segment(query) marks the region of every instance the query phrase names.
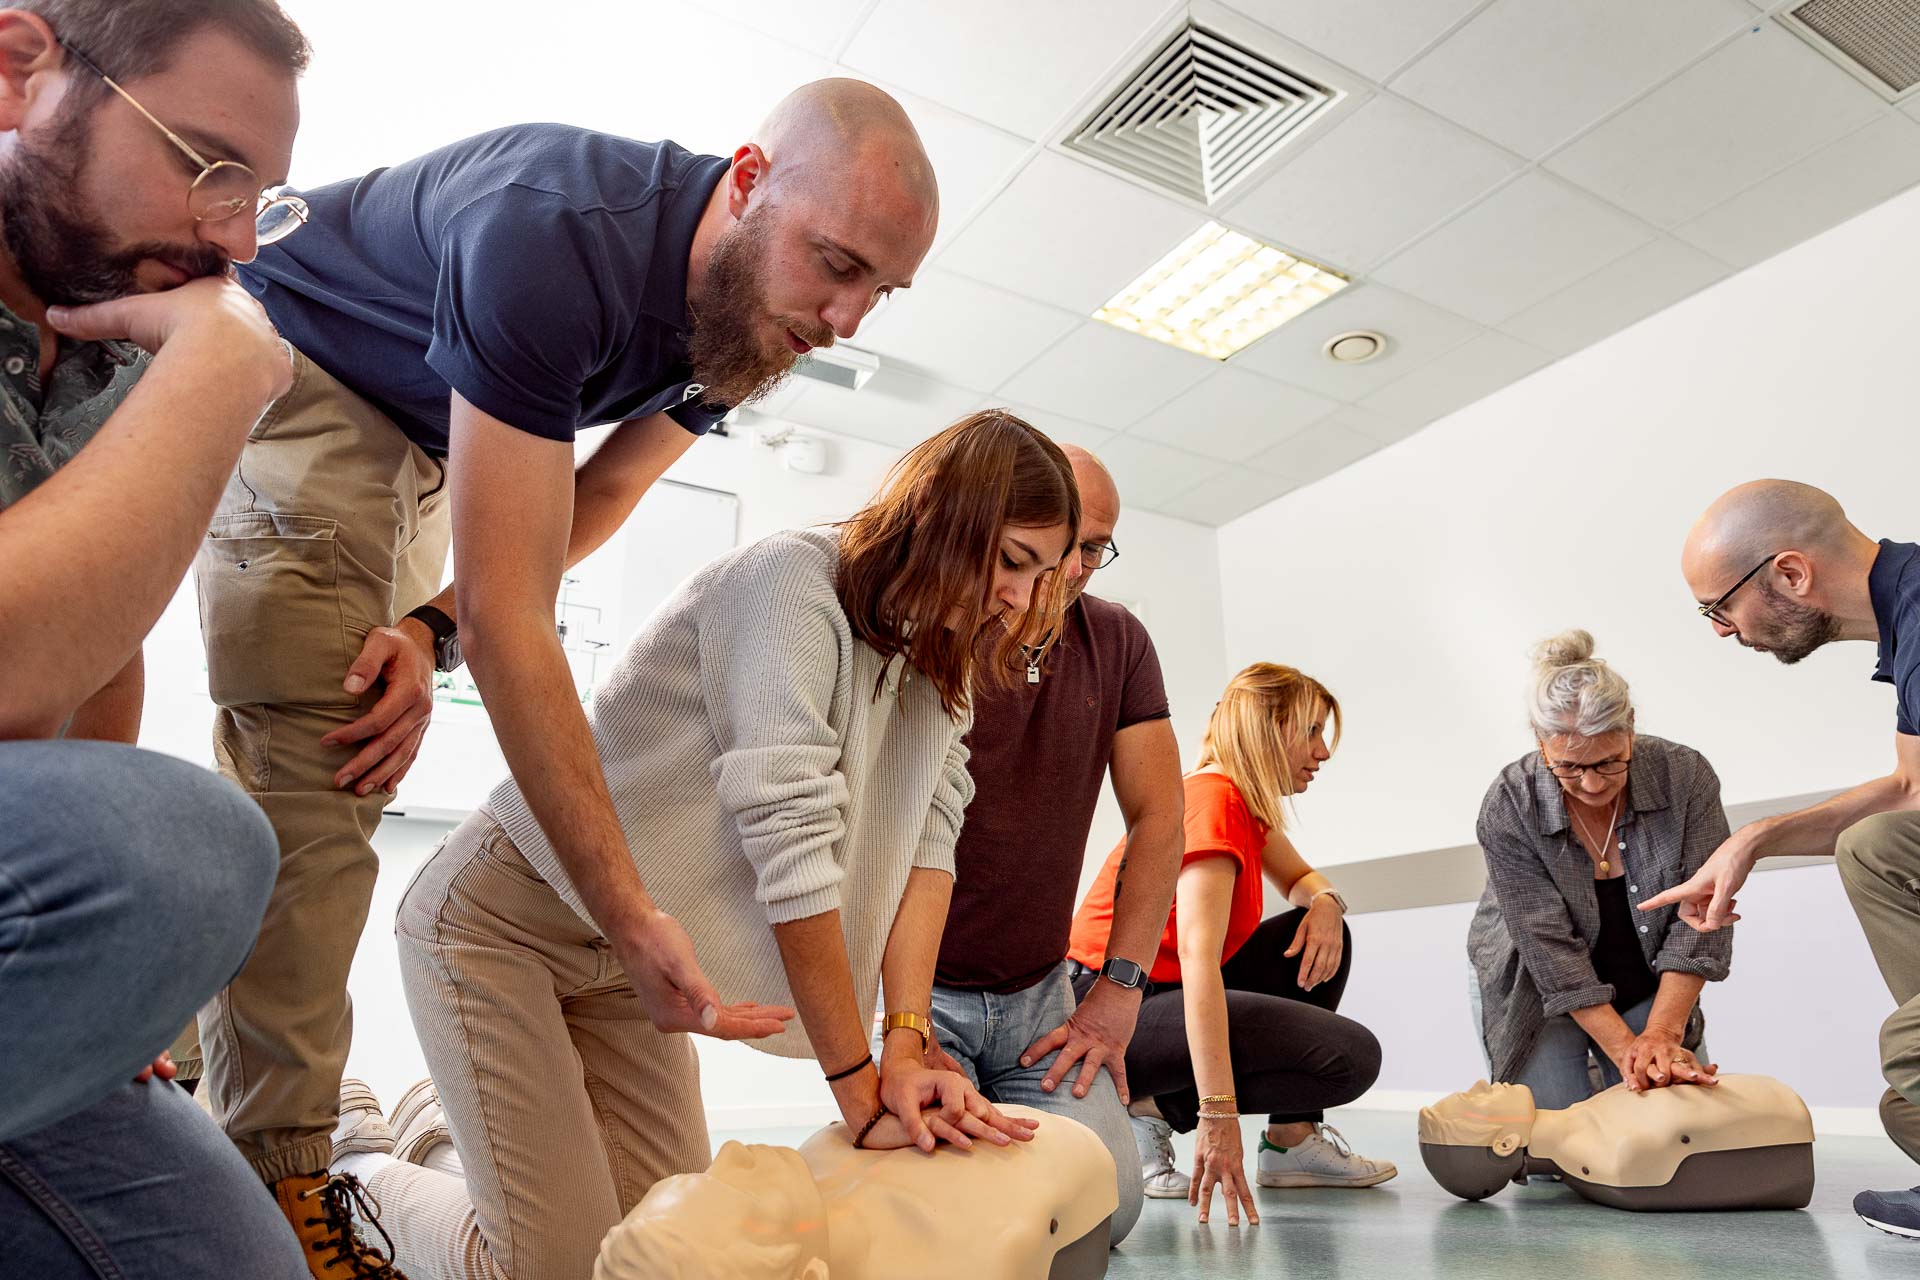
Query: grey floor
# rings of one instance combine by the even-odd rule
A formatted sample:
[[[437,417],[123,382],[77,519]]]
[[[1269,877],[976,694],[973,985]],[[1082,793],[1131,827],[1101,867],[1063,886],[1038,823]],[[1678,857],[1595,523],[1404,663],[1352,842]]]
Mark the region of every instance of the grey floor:
[[[1362,1191],[1257,1190],[1262,1222],[1230,1229],[1217,1202],[1210,1225],[1201,1227],[1185,1201],[1149,1201],[1132,1235],[1112,1256],[1111,1280],[1365,1277],[1578,1280],[1601,1276],[1647,1280],[1696,1280],[1700,1277],[1920,1277],[1920,1242],[1906,1243],[1867,1228],[1850,1211],[1855,1191],[1912,1186],[1920,1175],[1885,1139],[1821,1138],[1815,1146],[1817,1179],[1813,1204],[1805,1211],[1729,1214],[1634,1215],[1587,1203],[1563,1186],[1510,1187],[1479,1205],[1460,1202],[1431,1182],[1420,1163],[1412,1115],[1385,1112],[1345,1112],[1331,1118],[1361,1153],[1393,1160],[1402,1172],[1392,1183]],[[714,1134],[715,1139],[797,1143],[803,1131]],[[1247,1150],[1257,1142],[1258,1125],[1248,1122]],[[1190,1143],[1176,1143],[1183,1161],[1190,1153]]]

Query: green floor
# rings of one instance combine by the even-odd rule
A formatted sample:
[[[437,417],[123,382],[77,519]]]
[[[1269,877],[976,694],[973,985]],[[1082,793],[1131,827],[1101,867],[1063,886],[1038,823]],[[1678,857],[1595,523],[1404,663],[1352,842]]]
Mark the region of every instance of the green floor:
[[[1420,1165],[1412,1116],[1385,1112],[1347,1112],[1332,1119],[1361,1153],[1396,1161],[1402,1174],[1380,1188],[1358,1191],[1257,1191],[1263,1221],[1256,1227],[1228,1228],[1217,1202],[1211,1225],[1200,1227],[1184,1201],[1148,1201],[1135,1231],[1112,1256],[1111,1280],[1365,1277],[1405,1280],[1428,1277],[1545,1280],[1695,1280],[1703,1276],[1795,1278],[1920,1276],[1920,1247],[1865,1228],[1851,1212],[1851,1197],[1862,1188],[1888,1189],[1920,1183],[1920,1174],[1885,1139],[1823,1138],[1816,1145],[1817,1182],[1813,1204],[1805,1211],[1738,1214],[1634,1215],[1587,1203],[1563,1186],[1510,1187],[1480,1205],[1460,1202],[1433,1183]],[[793,1142],[803,1135],[783,1131],[714,1135],[752,1141]],[[1248,1123],[1247,1150],[1257,1141],[1257,1125]],[[1184,1139],[1176,1145],[1183,1161],[1191,1149]]]

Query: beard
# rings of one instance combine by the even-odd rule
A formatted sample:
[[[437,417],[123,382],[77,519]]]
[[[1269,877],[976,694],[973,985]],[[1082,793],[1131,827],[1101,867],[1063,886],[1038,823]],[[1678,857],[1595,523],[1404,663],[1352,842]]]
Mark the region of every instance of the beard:
[[[1766,633],[1753,636],[1751,647],[1759,647],[1769,652],[1783,665],[1796,664],[1827,643],[1839,639],[1839,625],[1834,616],[1816,608],[1794,602],[1763,582],[1758,587],[1761,598],[1765,601],[1768,627]],[[1748,636],[1743,631],[1743,643]]]
[[[702,402],[715,406],[741,406],[767,396],[787,378],[799,357],[783,341],[777,349],[768,347],[765,336],[772,316],[766,289],[770,205],[763,204],[728,229],[713,246],[705,272],[703,302],[694,316],[689,351],[694,380],[705,385]],[[829,346],[835,336],[796,321],[785,326],[815,347]]]
[[[230,266],[224,253],[202,243],[176,245],[155,241],[114,249],[107,229],[83,207],[80,195],[80,169],[91,135],[85,116],[78,113],[54,125],[44,143],[20,139],[9,162],[0,168],[0,235],[28,287],[43,303],[78,305],[109,300],[141,291],[135,272],[143,261],[157,258],[173,263],[194,278],[224,274]]]

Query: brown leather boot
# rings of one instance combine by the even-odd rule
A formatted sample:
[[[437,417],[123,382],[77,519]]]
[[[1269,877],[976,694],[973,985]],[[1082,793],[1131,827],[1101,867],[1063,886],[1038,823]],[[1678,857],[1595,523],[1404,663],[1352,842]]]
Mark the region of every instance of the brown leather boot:
[[[393,1243],[378,1222],[377,1213],[357,1178],[345,1173],[330,1175],[324,1172],[286,1177],[270,1186],[278,1205],[293,1227],[308,1266],[316,1280],[407,1280],[391,1261]],[[353,1232],[353,1218],[357,1212],[362,1222],[372,1227],[387,1245],[387,1256],[361,1242]]]

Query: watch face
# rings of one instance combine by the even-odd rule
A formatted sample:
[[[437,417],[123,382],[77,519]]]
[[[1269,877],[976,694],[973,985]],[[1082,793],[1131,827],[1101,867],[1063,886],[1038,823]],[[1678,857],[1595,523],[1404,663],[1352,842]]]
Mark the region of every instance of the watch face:
[[[1117,957],[1108,960],[1103,967],[1103,974],[1123,987],[1136,988],[1143,984],[1144,972],[1142,967],[1133,961]]]

